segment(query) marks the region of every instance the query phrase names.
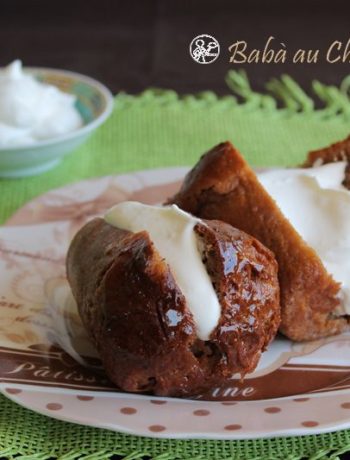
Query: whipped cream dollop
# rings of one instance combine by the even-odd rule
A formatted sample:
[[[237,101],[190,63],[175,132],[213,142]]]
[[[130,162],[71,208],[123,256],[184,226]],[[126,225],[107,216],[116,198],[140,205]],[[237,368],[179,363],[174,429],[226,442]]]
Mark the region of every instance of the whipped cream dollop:
[[[221,306],[201,256],[194,227],[200,220],[181,210],[176,205],[166,206],[154,206],[146,205],[136,202],[123,202],[111,208],[105,215],[106,222],[121,229],[133,232],[147,231],[159,254],[164,257],[180,289],[186,300],[187,305],[193,316],[198,338],[204,340],[208,340],[211,333],[218,324],[221,313]]]
[[[64,93],[55,86],[39,82],[31,75],[23,72],[21,61],[17,60],[0,71],[0,147],[18,146],[29,145],[41,140],[48,139],[71,132],[82,126],[83,121],[75,106],[76,99],[74,95]]]
[[[301,169],[280,169],[272,170],[258,174],[259,181],[276,202],[283,213],[303,239],[316,251],[327,271],[333,276],[334,280],[341,283],[340,300],[345,313],[350,314],[350,191],[342,185],[345,174],[346,162],[337,162],[311,168]]]

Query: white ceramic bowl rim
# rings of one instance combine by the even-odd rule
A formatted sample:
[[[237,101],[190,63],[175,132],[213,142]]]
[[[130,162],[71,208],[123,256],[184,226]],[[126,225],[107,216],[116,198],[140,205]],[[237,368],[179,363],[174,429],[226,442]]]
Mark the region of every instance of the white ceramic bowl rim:
[[[94,87],[104,97],[106,104],[105,109],[96,118],[71,132],[48,139],[37,141],[37,142],[25,145],[13,145],[0,148],[0,152],[3,150],[9,151],[10,150],[31,150],[37,147],[43,147],[66,141],[75,137],[78,137],[93,130],[103,123],[108,118],[112,111],[114,106],[114,98],[110,90],[104,85],[98,81],[92,78],[79,73],[67,70],[42,67],[24,67],[24,71],[35,74],[36,73],[46,73],[56,75],[64,75],[73,77]]]

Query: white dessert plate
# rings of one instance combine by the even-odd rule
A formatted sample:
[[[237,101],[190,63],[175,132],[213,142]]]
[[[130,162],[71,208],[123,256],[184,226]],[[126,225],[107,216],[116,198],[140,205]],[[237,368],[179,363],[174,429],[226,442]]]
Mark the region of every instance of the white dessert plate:
[[[121,200],[136,200],[148,203],[160,203],[178,189],[187,168],[169,168],[101,178],[80,182],[45,194],[30,202],[14,214],[0,230],[0,391],[17,403],[40,413],[59,419],[138,435],[171,438],[235,439],[314,434],[350,427],[350,335],[345,334],[315,342],[297,344],[281,337],[275,340],[264,355],[257,370],[242,382],[235,377],[224,387],[214,388],[210,393],[191,400],[138,395],[120,392],[106,378],[93,348],[82,326],[65,277],[65,254],[72,236],[87,221]]]

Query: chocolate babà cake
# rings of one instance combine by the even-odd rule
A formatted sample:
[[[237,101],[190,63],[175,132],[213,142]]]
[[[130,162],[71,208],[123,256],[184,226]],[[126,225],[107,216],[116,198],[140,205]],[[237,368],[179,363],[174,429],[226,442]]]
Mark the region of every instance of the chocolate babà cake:
[[[345,176],[343,181],[343,185],[350,190],[350,136],[341,141],[335,143],[327,147],[309,152],[307,159],[301,167],[313,167],[316,165],[326,164],[343,161],[347,162],[347,166],[345,172]]]
[[[204,330],[208,306],[204,303],[199,305],[196,315],[189,307],[189,301],[180,288],[176,274],[147,231],[129,231],[108,223],[108,219],[95,218],[80,230],[71,243],[67,257],[67,276],[83,322],[94,342],[110,379],[123,390],[135,392],[150,392],[158,395],[177,396],[193,395],[229,379],[236,373],[245,374],[254,370],[262,352],[276,334],[280,321],[279,289],[277,275],[277,264],[272,253],[253,237],[222,222],[197,219],[193,227],[203,265],[217,296],[220,310],[216,324],[209,330]],[[191,278],[190,256],[182,261],[186,277]],[[205,320],[200,330],[199,317]],[[182,212],[174,206],[168,206],[177,212]]]
[[[203,219],[218,219],[244,231],[258,239],[274,253],[279,266],[279,277],[281,300],[281,322],[280,331],[292,340],[299,341],[310,340],[336,334],[348,328],[348,316],[339,314],[340,300],[339,296],[340,286],[326,270],[319,256],[300,236],[259,181],[257,177],[241,155],[228,141],[215,147],[203,156],[192,170],[188,173],[180,190],[169,202],[177,204],[180,208]],[[311,155],[310,162],[314,161],[317,156]]]

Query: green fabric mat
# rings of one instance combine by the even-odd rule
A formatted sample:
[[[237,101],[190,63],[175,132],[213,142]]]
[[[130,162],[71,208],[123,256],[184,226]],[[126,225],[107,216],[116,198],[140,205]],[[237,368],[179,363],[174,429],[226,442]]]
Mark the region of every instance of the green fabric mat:
[[[313,82],[313,91],[323,104],[323,109],[314,110],[314,101],[288,76],[267,82],[267,94],[256,93],[251,88],[244,72],[231,72],[227,78],[227,83],[235,95],[219,98],[211,92],[180,97],[173,91],[149,90],[138,96],[117,95],[113,116],[89,139],[86,144],[64,160],[56,169],[36,177],[13,180],[0,180],[0,221],[4,222],[18,207],[34,197],[50,189],[85,178],[148,168],[193,164],[204,151],[223,140],[231,140],[254,166],[292,165],[300,163],[308,150],[318,148],[345,137],[350,133],[350,105],[348,97],[349,79],[345,80],[340,88],[325,86],[318,82]],[[141,458],[146,455],[157,460],[190,459],[196,460],[265,459],[337,458],[338,454],[350,450],[350,430],[329,434],[301,437],[246,441],[164,440],[135,437],[56,421],[21,408],[0,395],[0,456],[43,460],[50,457],[58,457],[65,460],[80,458],[101,460],[119,454],[130,460]]]

